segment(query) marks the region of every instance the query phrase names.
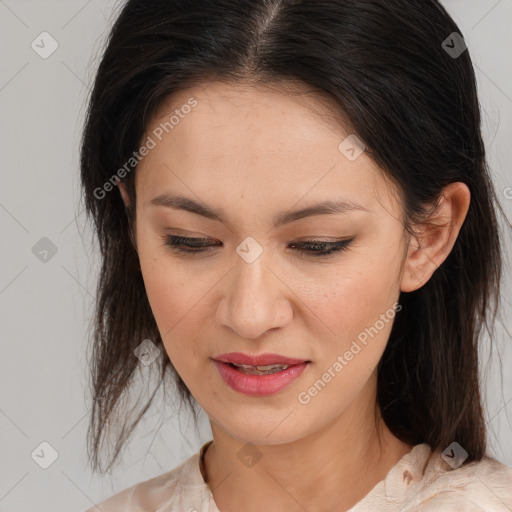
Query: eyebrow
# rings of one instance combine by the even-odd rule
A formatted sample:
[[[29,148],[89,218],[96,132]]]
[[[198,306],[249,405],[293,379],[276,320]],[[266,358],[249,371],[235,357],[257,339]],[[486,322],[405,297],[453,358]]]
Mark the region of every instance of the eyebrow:
[[[332,200],[329,200],[306,207],[302,209],[279,213],[274,219],[274,226],[278,227],[310,216],[319,215],[347,213],[355,210],[370,212],[368,209],[356,203],[340,198]],[[161,194],[150,201],[149,204],[155,206],[161,206],[178,210],[184,210],[224,224],[229,225],[229,221],[225,218],[224,213],[220,210],[216,210],[205,204],[199,203],[187,197],[180,195]]]

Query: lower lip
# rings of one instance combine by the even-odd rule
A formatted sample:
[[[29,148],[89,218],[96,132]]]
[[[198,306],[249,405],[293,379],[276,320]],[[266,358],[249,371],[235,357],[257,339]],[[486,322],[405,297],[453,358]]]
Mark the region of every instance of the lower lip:
[[[268,375],[248,375],[234,368],[228,364],[214,360],[213,361],[220,375],[229,386],[236,391],[252,396],[265,396],[277,393],[298,379],[308,364],[307,362],[291,366],[285,370]]]

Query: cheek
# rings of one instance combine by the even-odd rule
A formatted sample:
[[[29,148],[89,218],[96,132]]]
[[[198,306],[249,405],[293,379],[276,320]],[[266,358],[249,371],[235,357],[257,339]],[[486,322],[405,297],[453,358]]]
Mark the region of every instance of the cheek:
[[[141,244],[139,252],[140,264],[146,292],[150,306],[165,347],[170,358],[174,348],[184,347],[184,343],[171,343],[171,340],[182,340],[185,336],[184,328],[194,321],[194,316],[200,308],[200,300],[203,294],[198,283],[191,283],[191,277],[172,261],[170,257],[165,255],[165,248],[159,247],[148,248]]]
[[[298,408],[309,416],[318,418],[335,414],[349,406],[370,380],[375,378],[375,369],[386,346],[396,314],[396,295],[391,274],[379,273],[375,267],[371,272],[367,269],[352,272],[333,279],[307,304],[329,329],[326,336],[316,332],[316,338],[323,340],[314,347],[313,355],[314,365],[308,379],[303,380],[296,394],[296,398],[300,406],[307,405],[306,409]]]
[[[328,329],[321,329],[326,335],[322,334],[323,343],[318,345],[314,353],[318,362],[311,380],[306,384],[311,385],[324,375],[327,382],[331,377],[324,372],[337,375],[331,380],[335,383],[329,386],[330,391],[323,394],[324,398],[334,398],[341,388],[348,396],[359,391],[374,370],[385,348],[397,312],[395,304],[399,295],[399,287],[396,283],[396,275],[399,267],[393,258],[377,257],[373,259],[366,258],[363,263],[354,264],[321,280],[324,284],[316,289],[316,293],[311,292],[314,282],[310,282],[309,307]]]
[[[198,361],[205,361],[208,356],[205,351],[208,348],[193,341],[198,338],[198,326],[204,326],[207,319],[205,319],[201,299],[206,294],[197,285],[191,286],[189,279],[184,279],[177,270],[171,272],[157,263],[146,269],[144,275],[146,290],[152,311],[167,355],[178,373],[189,389],[195,389],[197,377]]]
[[[361,263],[352,263],[341,271],[328,271],[322,276],[318,275],[302,285],[302,294],[304,302],[329,329],[330,338],[343,345],[347,344],[361,332],[370,327],[389,309],[396,300],[399,293],[399,285],[396,278],[398,270],[396,262],[382,258],[376,258],[372,260],[367,258]]]

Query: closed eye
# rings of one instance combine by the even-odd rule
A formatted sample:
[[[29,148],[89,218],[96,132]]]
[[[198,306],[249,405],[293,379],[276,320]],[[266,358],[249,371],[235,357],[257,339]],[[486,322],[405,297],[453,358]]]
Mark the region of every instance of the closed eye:
[[[298,243],[293,243],[289,244],[289,248],[297,248],[297,252],[301,254],[307,253],[316,257],[324,257],[345,251],[354,239],[347,239],[333,242],[317,240],[311,241],[305,241]],[[194,254],[207,252],[212,248],[220,245],[218,244],[211,244],[212,239],[206,238],[194,238],[169,235],[165,237],[165,244],[171,247],[173,251],[184,254]]]

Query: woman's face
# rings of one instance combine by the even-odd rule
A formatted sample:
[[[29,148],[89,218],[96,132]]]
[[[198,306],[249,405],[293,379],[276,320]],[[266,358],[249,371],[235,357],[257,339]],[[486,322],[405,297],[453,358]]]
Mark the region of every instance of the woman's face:
[[[277,444],[300,439],[339,420],[368,410],[375,403],[376,369],[391,330],[401,286],[401,266],[406,251],[401,208],[394,188],[370,158],[334,124],[329,107],[313,95],[287,95],[247,86],[213,83],[178,93],[153,118],[142,142],[147,149],[136,173],[136,240],[146,291],[169,358],[190,391],[213,422],[234,438],[257,444]],[[215,360],[228,353],[251,355],[278,354],[263,363],[282,363],[283,356],[305,362],[271,375],[250,375]],[[180,195],[216,213],[223,220],[170,206],[170,197]],[[324,202],[352,204],[336,212],[308,214],[308,209]],[[212,246],[197,249],[188,242],[168,237],[206,238],[200,243]],[[334,242],[346,241],[329,255],[314,255],[336,247]],[[179,248],[200,251],[189,255]],[[165,243],[174,240],[178,248]]]

